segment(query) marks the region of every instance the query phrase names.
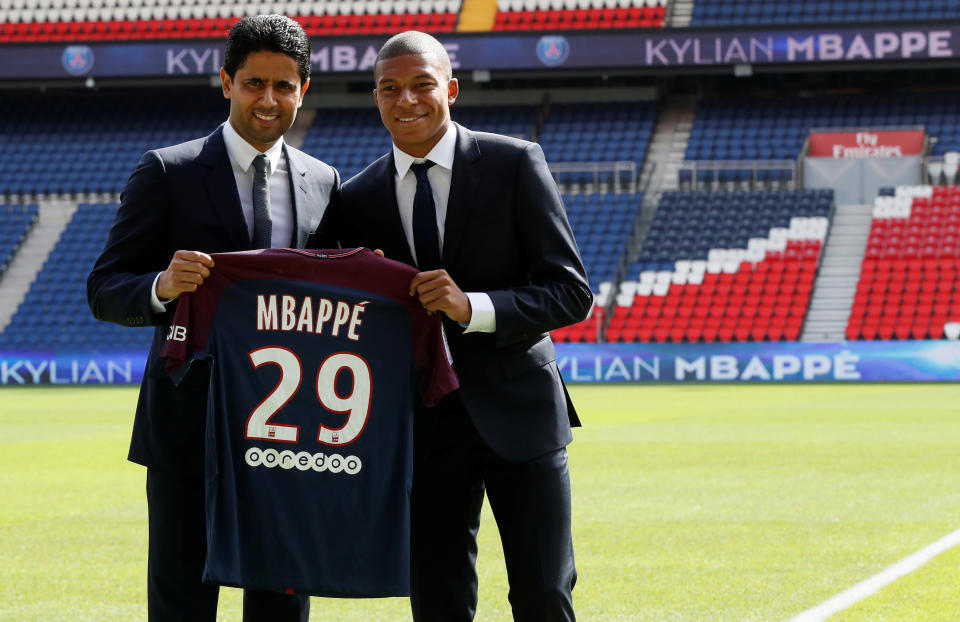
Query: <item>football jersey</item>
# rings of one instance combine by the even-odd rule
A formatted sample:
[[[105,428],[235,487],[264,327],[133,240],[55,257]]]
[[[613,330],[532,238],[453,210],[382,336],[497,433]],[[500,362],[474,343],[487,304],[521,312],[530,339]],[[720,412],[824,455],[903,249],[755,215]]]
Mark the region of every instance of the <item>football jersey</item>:
[[[210,378],[205,432],[206,530],[208,550],[203,579],[216,584],[326,596],[401,596],[409,594],[409,501],[412,473],[412,423],[415,390],[429,406],[459,386],[443,339],[439,314],[429,315],[407,289],[416,269],[375,255],[371,250],[319,251],[269,249],[212,255],[216,266],[197,292],[181,296],[162,354],[175,381],[181,380],[201,360],[208,359]]]

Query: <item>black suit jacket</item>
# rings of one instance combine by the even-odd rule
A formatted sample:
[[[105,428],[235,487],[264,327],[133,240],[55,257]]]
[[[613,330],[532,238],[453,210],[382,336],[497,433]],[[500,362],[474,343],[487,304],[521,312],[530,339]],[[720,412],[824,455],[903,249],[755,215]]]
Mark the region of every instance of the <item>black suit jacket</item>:
[[[555,349],[547,331],[583,320],[592,306],[592,297],[585,271],[558,192],[539,145],[499,135],[472,131],[457,125],[458,134],[445,227],[441,264],[464,292],[487,292],[496,311],[496,333],[468,333],[457,323],[444,319],[446,334],[461,386],[460,397],[474,424],[488,445],[505,459],[524,460],[564,446],[572,440],[570,425],[580,424],[557,367]],[[415,265],[401,224],[396,200],[394,159],[391,151],[344,184],[338,204],[327,212],[320,229],[307,243],[310,248],[364,246],[383,250],[387,257]]]
[[[88,302],[95,318],[129,326],[156,325],[141,387],[128,459],[149,466],[202,475],[203,424],[208,376],[203,370],[192,371],[182,386],[175,387],[165,372],[159,353],[176,310],[176,302],[168,304],[163,314],[152,311],[150,289],[158,272],[165,270],[176,250],[194,250],[210,253],[246,250],[252,248],[241,209],[235,178],[220,127],[207,137],[144,153],[121,195],[121,204],[104,249],[87,280]],[[317,228],[326,207],[339,193],[339,176],[335,169],[295,148],[285,146],[296,223],[294,245],[302,248],[310,232]]]

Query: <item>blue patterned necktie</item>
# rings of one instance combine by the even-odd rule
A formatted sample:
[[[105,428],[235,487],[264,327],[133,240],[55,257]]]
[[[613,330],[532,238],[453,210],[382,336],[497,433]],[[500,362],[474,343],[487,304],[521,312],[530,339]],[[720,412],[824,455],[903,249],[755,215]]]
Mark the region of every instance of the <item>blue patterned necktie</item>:
[[[272,226],[271,211],[267,173],[267,158],[263,153],[254,158],[253,207],[253,218],[254,222],[253,235],[253,248],[271,248]]]
[[[414,244],[417,257],[418,268],[422,271],[438,269],[441,265],[440,247],[435,206],[431,187],[427,174],[427,170],[436,163],[428,161],[412,164],[411,168],[416,176],[417,184],[413,205],[413,222]]]

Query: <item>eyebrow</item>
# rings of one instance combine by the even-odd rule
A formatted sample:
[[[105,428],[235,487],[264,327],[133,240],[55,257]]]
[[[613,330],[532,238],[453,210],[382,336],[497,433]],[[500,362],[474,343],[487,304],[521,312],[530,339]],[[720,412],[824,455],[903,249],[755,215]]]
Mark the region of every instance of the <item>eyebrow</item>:
[[[426,78],[436,80],[434,76],[428,73],[424,73],[413,76],[412,79],[417,80]],[[397,78],[389,77],[382,77],[378,80],[378,84],[385,82],[394,82],[399,80]]]
[[[280,79],[275,81],[274,80],[274,84],[284,86],[294,86],[297,82],[285,79]],[[270,80],[261,76],[250,76],[244,79],[247,81],[269,82]]]

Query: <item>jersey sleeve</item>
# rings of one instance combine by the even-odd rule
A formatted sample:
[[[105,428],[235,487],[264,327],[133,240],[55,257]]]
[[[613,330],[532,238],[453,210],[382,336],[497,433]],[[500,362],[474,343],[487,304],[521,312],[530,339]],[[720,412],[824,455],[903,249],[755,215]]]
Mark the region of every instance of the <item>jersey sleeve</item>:
[[[194,361],[210,358],[206,351],[212,322],[212,313],[203,313],[203,289],[193,293],[185,293],[179,298],[176,312],[167,334],[166,340],[159,354],[166,359],[165,369],[175,384],[179,384],[187,374]]]
[[[443,397],[459,388],[459,381],[452,366],[451,357],[443,332],[440,314],[428,315],[419,307],[414,324],[414,340],[415,358],[418,370],[419,390],[424,403],[428,406],[433,406]]]

